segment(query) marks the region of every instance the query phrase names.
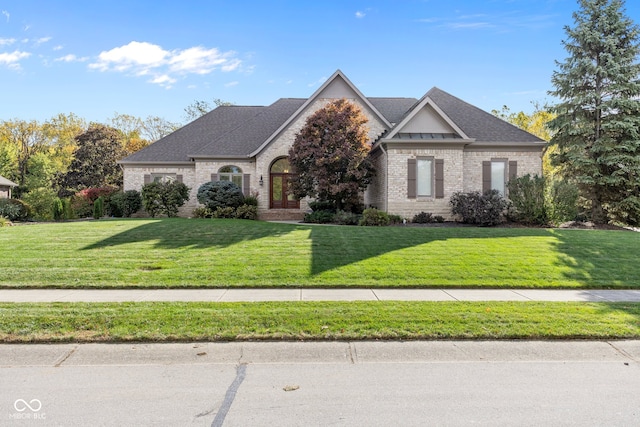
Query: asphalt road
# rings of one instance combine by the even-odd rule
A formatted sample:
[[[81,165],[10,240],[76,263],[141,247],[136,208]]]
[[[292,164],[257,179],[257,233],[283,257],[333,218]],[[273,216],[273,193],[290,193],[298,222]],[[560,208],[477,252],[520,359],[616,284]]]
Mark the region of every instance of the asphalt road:
[[[0,425],[60,426],[326,426],[330,425],[353,426],[463,426],[467,425],[514,426],[640,426],[640,341],[584,342],[435,342],[385,342],[251,343],[0,345]]]

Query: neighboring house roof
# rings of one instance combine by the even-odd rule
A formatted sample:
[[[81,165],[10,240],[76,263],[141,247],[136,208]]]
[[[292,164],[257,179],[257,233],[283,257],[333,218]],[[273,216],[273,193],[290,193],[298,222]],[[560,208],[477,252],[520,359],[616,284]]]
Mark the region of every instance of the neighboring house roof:
[[[309,98],[283,98],[268,106],[221,106],[143,149],[119,162],[123,164],[158,163],[190,163],[197,158],[245,158],[256,154],[261,150],[309,106],[311,102],[322,94],[332,81],[340,81],[360,98],[361,94],[339,70]],[[382,137],[404,137],[398,125],[402,126],[421,108],[428,104],[461,134],[455,137],[467,138],[477,145],[483,144],[544,143],[544,141],[438,88],[434,87],[419,100],[412,98],[362,97],[363,102],[377,115],[391,126]]]
[[[15,187],[19,185],[1,176],[0,177],[0,186]]]

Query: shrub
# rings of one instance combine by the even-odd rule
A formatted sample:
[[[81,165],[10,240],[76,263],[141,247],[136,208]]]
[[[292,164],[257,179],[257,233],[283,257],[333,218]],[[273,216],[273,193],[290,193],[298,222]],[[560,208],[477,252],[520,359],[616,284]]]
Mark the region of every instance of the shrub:
[[[23,195],[23,200],[31,207],[34,218],[40,220],[51,220],[53,217],[52,212],[54,200],[57,198],[55,191],[49,188],[41,187],[33,190]]]
[[[555,224],[559,224],[568,221],[578,220],[579,214],[578,202],[579,194],[578,188],[569,182],[564,180],[553,180],[547,191],[547,207],[549,220]]]
[[[12,221],[26,221],[32,217],[32,211],[31,206],[27,203],[21,200],[17,199],[0,199],[0,215],[4,216]]]
[[[414,216],[412,220],[413,223],[423,224],[427,223],[431,223],[435,221],[435,220],[432,214],[423,211],[415,215]]]
[[[244,198],[243,204],[245,205],[254,206],[258,207],[258,200],[257,195],[252,195],[246,196]]]
[[[16,204],[10,202],[11,199],[0,199],[0,216],[8,220],[12,221],[18,219],[20,215],[20,206]]]
[[[502,220],[503,214],[508,205],[506,201],[497,190],[491,190],[482,195],[478,192],[471,192],[467,193],[457,192],[453,194],[450,200],[450,204],[452,208],[452,213],[460,217],[463,223],[474,224],[484,226],[490,226],[499,224]]]
[[[96,199],[93,205],[93,218],[95,219],[99,219],[103,217],[104,215],[104,200],[101,196]]]
[[[61,200],[63,208],[63,219],[71,219],[74,217],[70,198],[65,198]]]
[[[547,224],[547,214],[545,206],[545,179],[536,175],[532,177],[528,174],[523,176],[510,180],[507,185],[509,192],[509,199],[512,204],[512,210],[509,215],[510,219],[527,224]]]
[[[194,209],[192,213],[192,217],[195,218],[211,218],[213,217],[213,213],[209,208],[201,206]]]
[[[0,215],[0,228],[5,227],[11,226],[13,225],[11,221],[7,218],[3,216]]]
[[[320,224],[333,223],[335,214],[331,211],[325,210],[321,210],[317,211],[313,211],[310,213],[305,214],[303,222],[308,223],[315,223]]]
[[[238,185],[230,181],[213,181],[201,185],[197,193],[197,200],[202,204],[214,211],[218,208],[231,207],[234,209],[243,204],[244,198],[242,191]]]
[[[124,192],[121,191],[114,193],[110,196],[108,203],[108,208],[107,210],[109,215],[117,217],[129,217],[136,212],[142,207],[142,199],[139,191],[133,190],[128,190]]]
[[[230,206],[226,206],[228,207],[219,207],[213,211],[213,218],[235,218],[236,216],[236,209]]]
[[[360,226],[385,226],[389,225],[390,221],[388,214],[375,208],[369,208],[364,210],[362,218],[359,223]]]
[[[332,213],[336,213],[336,209],[335,204],[333,201],[320,200],[315,200],[308,203],[311,210],[315,212],[320,211],[327,211]]]
[[[87,198],[78,194],[76,194],[71,197],[70,203],[73,214],[74,217],[81,218],[86,218],[92,216],[93,206],[93,202]]]
[[[53,204],[52,215],[54,220],[56,221],[60,221],[64,219],[64,206],[62,200],[59,198],[55,198]]]
[[[393,225],[403,224],[405,221],[405,220],[402,216],[395,214],[388,214],[390,224]]]
[[[335,213],[333,222],[337,224],[344,225],[358,225],[360,219],[360,215],[352,212],[342,211],[344,210],[339,210]]]
[[[164,182],[155,182],[144,185],[142,189],[142,199],[144,208],[152,218],[159,214],[165,214],[169,217],[177,216],[178,208],[183,205],[189,198],[189,188],[183,183],[176,181],[166,181]]]
[[[258,218],[258,213],[257,206],[248,204],[243,204],[236,209],[236,218],[240,219],[255,220]]]

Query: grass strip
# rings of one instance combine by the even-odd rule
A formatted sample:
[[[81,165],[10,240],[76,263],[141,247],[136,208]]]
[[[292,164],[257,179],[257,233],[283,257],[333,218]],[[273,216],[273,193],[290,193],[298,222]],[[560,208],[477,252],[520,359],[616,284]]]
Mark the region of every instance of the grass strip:
[[[129,303],[0,303],[0,342],[12,343],[61,342],[153,342],[198,341],[284,340],[331,340],[504,339],[619,339],[640,338],[640,304],[626,303],[516,302],[296,302],[227,303],[133,302]]]
[[[563,288],[640,288],[640,234],[626,231],[451,227],[373,227],[323,226],[280,224],[257,221],[169,218],[108,220],[28,225],[0,229],[1,287],[114,288],[259,287],[368,287]]]

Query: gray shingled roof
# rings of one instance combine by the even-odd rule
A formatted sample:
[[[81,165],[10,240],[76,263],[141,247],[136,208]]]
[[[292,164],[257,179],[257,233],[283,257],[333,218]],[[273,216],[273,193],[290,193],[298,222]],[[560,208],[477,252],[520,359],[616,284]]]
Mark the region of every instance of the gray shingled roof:
[[[299,98],[283,98],[268,106],[221,106],[143,149],[123,159],[120,163],[190,162],[192,158],[221,157],[245,157],[256,150],[308,100]],[[475,138],[477,142],[503,142],[518,143],[543,142],[542,140],[506,122],[435,87],[424,95],[430,97],[447,116],[452,120],[471,138]],[[376,98],[367,99],[391,124],[397,124],[421,102],[414,98]]]
[[[527,143],[544,142],[543,140],[472,105],[434,86],[425,96],[430,97],[441,110],[464,132],[471,138],[476,139],[476,142],[496,142]]]
[[[19,185],[1,176],[0,177],[0,186],[4,186],[13,187]]]

